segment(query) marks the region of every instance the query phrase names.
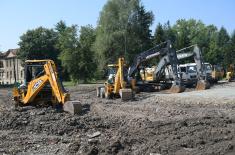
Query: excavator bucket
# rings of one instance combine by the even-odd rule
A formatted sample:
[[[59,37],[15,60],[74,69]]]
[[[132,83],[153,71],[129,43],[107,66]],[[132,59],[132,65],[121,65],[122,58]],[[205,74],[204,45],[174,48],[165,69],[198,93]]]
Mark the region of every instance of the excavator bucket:
[[[170,87],[170,92],[173,93],[180,93],[185,91],[185,87],[180,85],[174,85],[176,84],[172,85],[171,89]]]
[[[133,93],[131,89],[120,89],[119,93],[122,100],[125,101],[133,99]]]
[[[210,83],[207,81],[203,80],[199,80],[197,83],[196,88],[196,90],[205,90],[210,88]]]
[[[64,105],[63,106],[63,110],[70,113],[74,115],[75,114],[80,114],[82,111],[82,106],[80,102],[81,101],[66,101]]]

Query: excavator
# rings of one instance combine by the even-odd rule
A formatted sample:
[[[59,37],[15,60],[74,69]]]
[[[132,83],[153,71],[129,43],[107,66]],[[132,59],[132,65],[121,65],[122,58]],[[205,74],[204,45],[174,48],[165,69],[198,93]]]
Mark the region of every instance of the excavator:
[[[108,67],[108,79],[104,84],[104,86],[97,87],[97,97],[105,98],[107,99],[120,98],[124,101],[130,100],[134,98],[134,94],[133,89],[132,89],[134,85],[132,85],[128,82],[127,75],[127,68],[123,57],[122,57],[118,59],[118,63],[116,64],[109,64]]]
[[[207,79],[207,76],[205,66],[201,52],[198,46],[197,45],[193,45],[188,47],[187,47],[180,50],[176,51],[177,57],[178,60],[182,60],[190,57],[194,57],[195,65],[194,67],[194,64],[189,64],[189,66],[195,68],[194,71],[196,75],[193,78],[195,78],[194,80],[191,76],[188,78],[184,76],[184,72],[188,72],[186,71],[187,70],[183,71],[183,68],[187,68],[185,66],[179,65],[179,67],[181,70],[181,79],[184,84],[186,84],[189,82],[186,81],[190,80],[188,81],[192,80],[190,83],[194,81],[193,80],[197,83],[196,88],[198,90],[210,89],[210,85]],[[153,77],[157,74],[155,73],[162,73],[160,72],[161,68],[161,60],[158,65],[150,68],[147,68],[145,72],[142,72],[142,79],[143,79],[149,82],[154,82],[156,81],[156,77]],[[172,79],[172,75],[171,75],[173,71],[171,65],[164,65],[165,67],[165,71],[161,74],[165,74],[165,79],[169,81]],[[190,49],[194,48],[193,49],[193,50]]]
[[[207,75],[206,70],[205,64],[202,55],[200,48],[196,45],[191,45],[193,46],[186,47],[177,51],[176,50],[177,56],[177,57],[179,60],[186,59],[186,58],[193,57],[196,65],[197,80],[196,89],[199,90],[203,90],[208,89],[210,88],[210,84],[208,80],[209,77],[211,77]],[[194,48],[193,49],[193,50],[190,49]]]
[[[170,90],[173,93],[179,93],[184,91],[186,89],[185,88],[182,83],[181,80],[180,72],[178,67],[179,63],[176,54],[176,52],[172,46],[172,44],[170,40],[167,40],[167,41],[157,45],[152,48],[137,55],[134,60],[132,65],[130,66],[128,76],[133,79],[137,79],[135,77],[136,73],[139,73],[140,71],[140,65],[145,62],[151,60],[149,59],[160,57],[160,61],[158,63],[155,71],[154,72],[152,79],[155,83],[160,83],[164,70],[167,65],[171,65],[173,74],[172,77],[173,81]],[[141,84],[139,85],[144,85],[145,87],[145,84]]]
[[[26,59],[24,68],[25,76],[24,74],[25,80],[23,84],[17,87],[15,86],[13,89],[13,100],[15,103],[16,107],[21,106],[33,105],[38,106],[48,105],[52,105],[56,107],[62,107],[63,105],[63,110],[72,113],[70,114],[75,114],[81,112],[81,103],[78,101],[70,101],[70,95],[64,88],[60,80],[59,80],[57,71],[55,63],[51,60],[27,60]]]

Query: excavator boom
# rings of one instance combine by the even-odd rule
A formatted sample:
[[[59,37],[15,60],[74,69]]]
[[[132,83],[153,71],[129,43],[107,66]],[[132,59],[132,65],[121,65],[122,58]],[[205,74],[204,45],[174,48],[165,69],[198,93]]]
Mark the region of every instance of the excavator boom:
[[[174,81],[172,85],[171,92],[177,93],[182,92],[184,91],[184,87],[181,84],[181,78],[179,74],[178,65],[178,60],[176,55],[176,51],[172,48],[172,45],[170,40],[167,41],[162,43],[152,48],[137,55],[134,60],[133,63],[129,69],[129,77],[134,78],[135,73],[138,72],[138,67],[139,69],[140,64],[152,58],[161,56],[161,58],[158,64],[154,73],[154,80],[159,83],[162,72],[161,72],[165,67],[165,66],[170,64],[172,66],[173,76]]]
[[[180,60],[185,59],[189,57],[194,57],[194,60],[196,64],[197,72],[197,82],[196,89],[198,90],[202,90],[209,89],[210,87],[210,85],[207,79],[206,69],[205,66],[204,61],[200,48],[196,45],[191,45],[193,46],[186,47],[177,51],[176,50],[177,56],[177,58]],[[193,50],[190,49],[194,48],[193,49]]]

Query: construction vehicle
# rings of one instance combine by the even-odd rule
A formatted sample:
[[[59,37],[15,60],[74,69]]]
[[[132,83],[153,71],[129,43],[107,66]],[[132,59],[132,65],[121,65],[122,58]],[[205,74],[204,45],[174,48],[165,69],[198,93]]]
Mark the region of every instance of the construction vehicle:
[[[34,105],[37,106],[52,105],[56,107],[62,107],[63,105],[64,110],[74,114],[80,112],[81,110],[81,105],[79,101],[69,101],[70,99],[70,95],[64,88],[61,82],[58,77],[58,75],[55,64],[52,60],[26,60],[24,69],[25,73],[24,77],[25,79],[24,83],[18,87],[14,87],[13,92],[13,100],[15,101],[15,105],[18,106]]]
[[[235,68],[233,64],[230,64],[228,68],[227,69],[226,78],[229,82],[233,81],[231,80],[234,79],[235,75],[234,70],[235,72]]]
[[[210,88],[210,84],[208,80],[209,79],[211,79],[211,73],[210,75],[211,65],[204,62],[200,48],[196,45],[193,45],[176,51],[177,54],[177,58],[180,60],[185,59],[191,57],[193,57],[195,62],[195,68],[193,64],[186,66],[180,66],[182,74],[182,79],[185,80],[186,83],[193,80],[196,76],[196,83],[197,81],[196,88],[198,90],[203,90],[208,89]],[[196,72],[196,75],[188,75],[191,74],[195,74]],[[193,50],[190,49],[194,48],[193,49]]]
[[[218,81],[223,79],[225,74],[224,69],[219,65],[213,65],[212,67],[211,76],[212,80],[210,81],[213,83],[217,83]]]
[[[176,55],[176,52],[172,46],[171,41],[169,40],[167,41],[155,46],[152,48],[137,55],[134,60],[132,65],[130,67],[129,72],[128,74],[130,78],[135,79],[135,74],[140,72],[140,65],[145,62],[153,58],[161,57],[160,58],[160,60],[157,65],[153,75],[152,74],[152,78],[153,82],[158,83],[160,83],[162,79],[164,70],[167,65],[171,65],[172,69],[172,79],[173,79],[170,91],[174,93],[179,93],[184,91],[185,89],[181,82],[181,78],[179,69],[178,68],[179,63]],[[145,83],[140,84],[139,85],[137,81],[137,86],[145,86]]]
[[[108,79],[104,84],[104,86],[98,87],[97,88],[97,97],[106,98],[108,99],[119,98],[119,97],[124,101],[133,99],[134,95],[134,93],[132,90],[132,88],[131,83],[128,82],[127,75],[127,68],[124,59],[122,57],[118,59],[118,64],[112,64],[108,65]]]

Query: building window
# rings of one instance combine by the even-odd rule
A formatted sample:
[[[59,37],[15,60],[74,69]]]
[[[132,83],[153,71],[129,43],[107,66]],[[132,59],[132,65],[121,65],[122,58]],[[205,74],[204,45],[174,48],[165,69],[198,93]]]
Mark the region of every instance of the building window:
[[[10,71],[10,80],[12,77],[12,71]]]
[[[7,71],[7,80],[9,77],[9,73]]]
[[[3,61],[0,61],[0,68],[4,68]]]
[[[21,78],[23,78],[23,70],[21,70]]]
[[[10,68],[12,66],[12,62],[10,58],[9,63],[10,61]]]
[[[8,67],[8,60],[4,60],[6,61],[6,67]]]

